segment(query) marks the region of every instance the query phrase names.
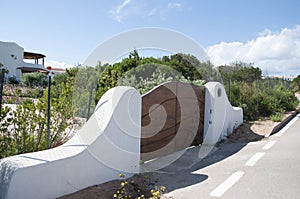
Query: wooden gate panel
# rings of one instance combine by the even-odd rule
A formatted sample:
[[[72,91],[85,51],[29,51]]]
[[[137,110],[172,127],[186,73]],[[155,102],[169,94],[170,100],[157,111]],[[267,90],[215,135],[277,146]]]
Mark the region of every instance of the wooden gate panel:
[[[142,101],[142,128],[141,153],[147,153],[159,150],[165,146],[175,137],[176,133],[175,125],[176,119],[176,109],[173,107],[176,107],[176,95],[172,91],[176,89],[175,84],[167,86],[160,86],[156,88],[154,92],[149,93],[143,96]],[[173,146],[170,150],[171,151],[175,150]]]
[[[204,86],[200,87],[189,84],[174,82],[169,82],[157,87],[142,97],[142,128],[141,151],[141,160],[148,160],[178,151],[193,145],[200,145],[203,141],[204,119],[204,110],[205,90]]]

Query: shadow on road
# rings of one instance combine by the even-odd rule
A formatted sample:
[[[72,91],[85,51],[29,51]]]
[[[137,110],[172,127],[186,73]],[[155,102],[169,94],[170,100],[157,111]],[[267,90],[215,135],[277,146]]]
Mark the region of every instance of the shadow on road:
[[[202,158],[199,157],[199,152],[203,146],[199,146],[190,148],[186,150],[184,154],[177,160],[168,166],[157,171],[155,173],[157,185],[162,185],[167,187],[168,192],[172,191],[176,189],[182,188],[203,182],[210,177],[204,174],[201,174],[201,169],[219,162],[233,155],[239,151],[244,147],[250,142],[261,140],[264,136],[256,134],[250,129],[251,125],[246,123],[232,133],[228,139],[220,142],[215,145],[210,153],[206,156]],[[197,173],[194,172],[197,171]]]

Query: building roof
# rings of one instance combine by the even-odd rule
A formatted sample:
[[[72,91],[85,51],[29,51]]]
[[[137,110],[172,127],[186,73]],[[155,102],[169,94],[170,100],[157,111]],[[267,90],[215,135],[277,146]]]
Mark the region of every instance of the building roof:
[[[21,69],[22,72],[48,72],[48,71],[44,66],[40,64],[36,64],[23,62],[16,68]]]
[[[54,68],[50,66],[46,67],[47,70],[53,74],[60,74],[66,72],[66,69],[58,68]]]
[[[36,53],[24,51],[24,59],[38,59],[46,57],[45,55],[38,53]]]

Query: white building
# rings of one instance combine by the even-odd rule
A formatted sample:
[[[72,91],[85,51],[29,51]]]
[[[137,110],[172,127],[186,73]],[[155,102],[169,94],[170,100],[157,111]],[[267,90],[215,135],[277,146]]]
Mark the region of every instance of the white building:
[[[33,72],[48,72],[48,71],[44,66],[44,59],[46,56],[42,54],[29,52],[24,52],[24,49],[17,44],[13,42],[4,42],[0,41],[0,64],[1,68],[4,68],[8,70],[8,74],[5,75],[7,80],[8,77],[15,77],[19,82],[21,79],[21,75],[22,73]],[[23,62],[25,58],[26,59],[34,60],[34,63]],[[38,60],[42,59],[40,64]]]

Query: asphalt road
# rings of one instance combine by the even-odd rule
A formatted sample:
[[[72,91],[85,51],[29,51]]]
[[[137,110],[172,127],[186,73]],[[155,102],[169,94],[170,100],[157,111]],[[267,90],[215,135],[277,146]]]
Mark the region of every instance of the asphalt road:
[[[190,165],[188,159],[194,157],[197,152],[197,149],[192,150],[185,155],[185,157],[166,168],[160,171],[161,173],[157,175],[158,184],[165,185],[170,192],[167,195],[177,199],[185,198],[183,199],[222,198],[296,198],[300,198],[300,114],[278,133],[265,140],[249,143],[223,143],[217,147],[217,150],[200,162],[190,161]],[[183,164],[187,169],[182,169]]]

